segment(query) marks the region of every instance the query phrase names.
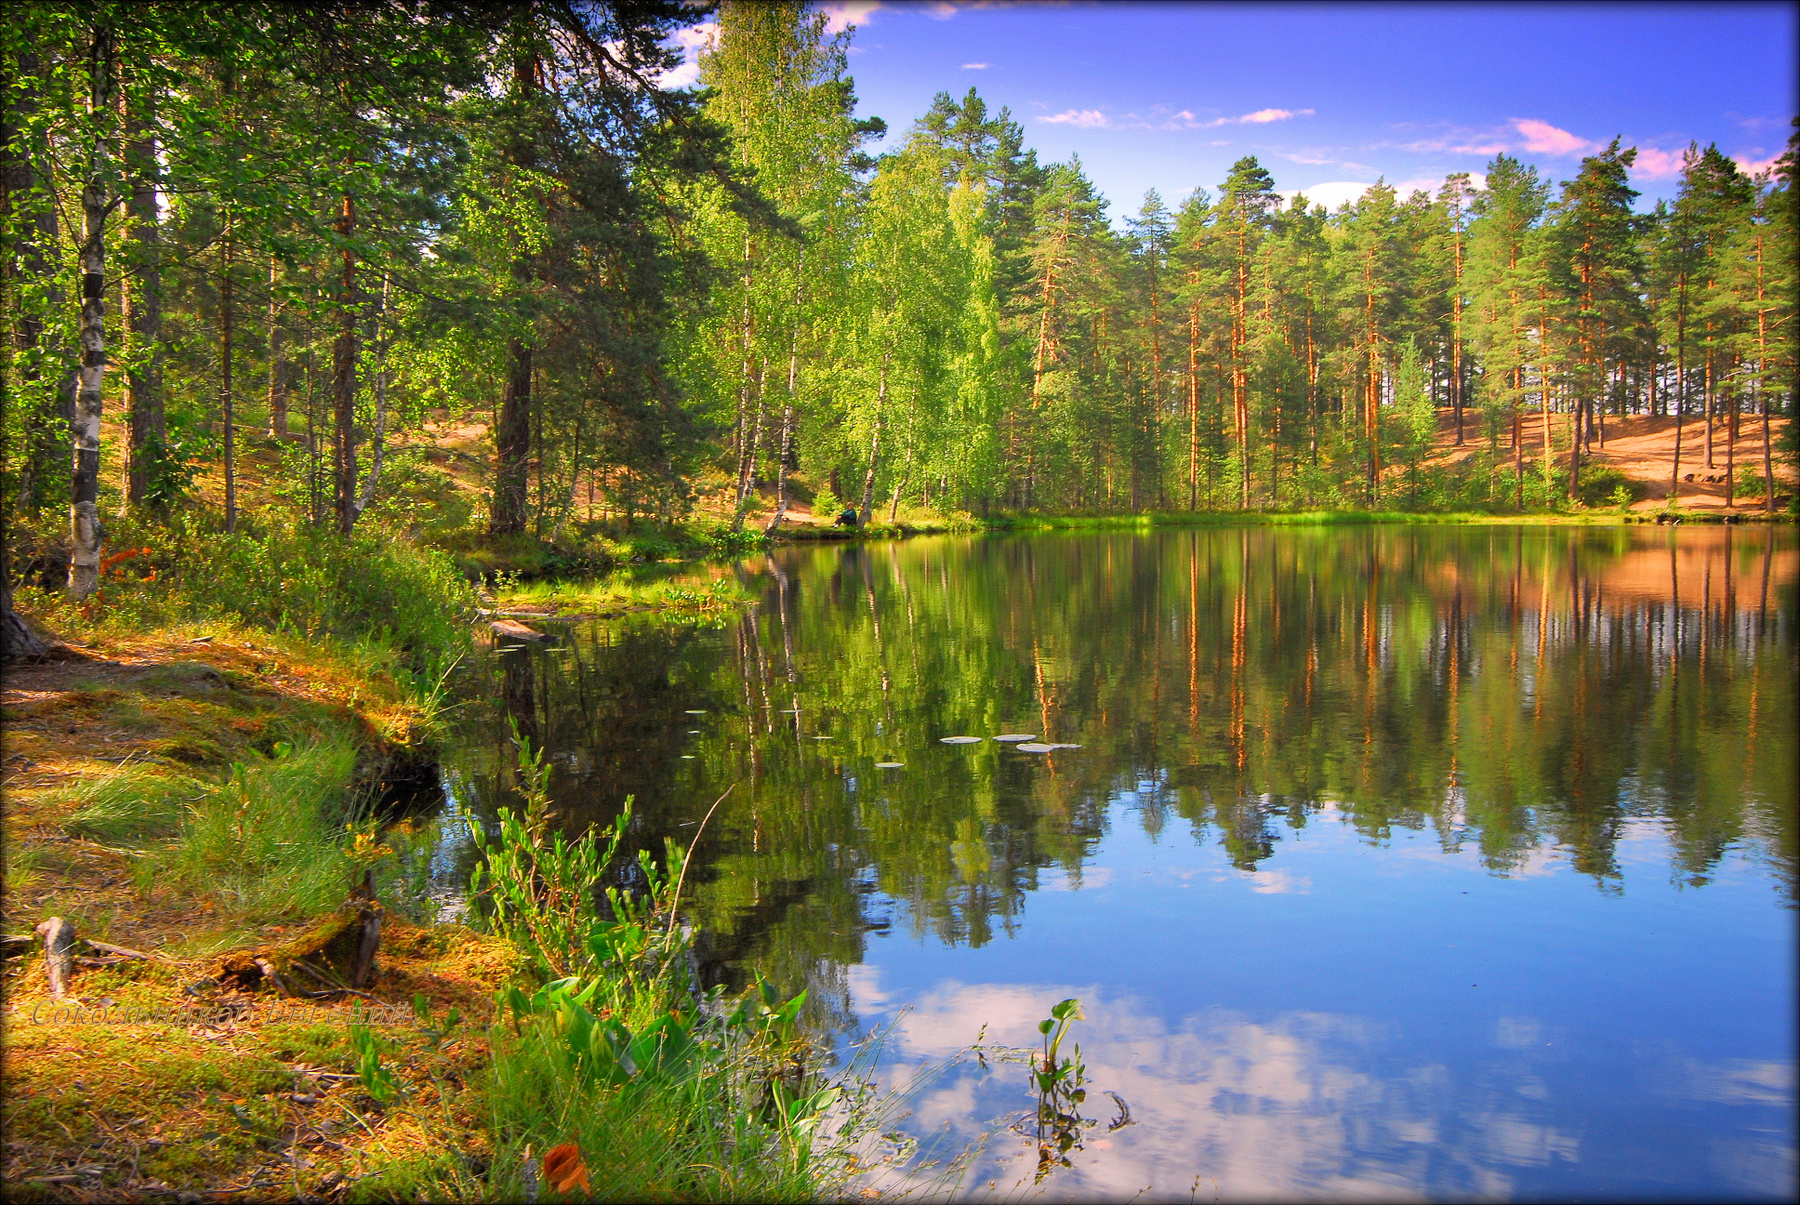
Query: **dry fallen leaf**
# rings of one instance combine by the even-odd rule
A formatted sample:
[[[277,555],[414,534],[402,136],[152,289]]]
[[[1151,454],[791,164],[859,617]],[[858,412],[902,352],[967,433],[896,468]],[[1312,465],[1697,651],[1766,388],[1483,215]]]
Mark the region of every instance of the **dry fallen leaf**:
[[[573,1141],[558,1146],[546,1153],[542,1162],[544,1177],[557,1192],[570,1192],[577,1186],[585,1192],[592,1194],[586,1167],[578,1147]]]

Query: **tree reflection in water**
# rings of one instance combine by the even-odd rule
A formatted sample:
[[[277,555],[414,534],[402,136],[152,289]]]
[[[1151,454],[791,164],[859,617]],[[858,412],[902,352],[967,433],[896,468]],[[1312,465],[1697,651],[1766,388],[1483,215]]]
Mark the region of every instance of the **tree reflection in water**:
[[[1617,845],[1630,820],[1656,819],[1667,831],[1678,881],[1703,886],[1728,848],[1751,845],[1790,904],[1795,895],[1795,539],[1789,530],[1360,527],[1224,527],[1125,535],[955,538],[781,549],[730,569],[760,589],[758,606],[721,628],[672,630],[640,620],[572,625],[560,645],[491,656],[477,690],[552,752],[556,807],[571,828],[609,822],[635,793],[632,842],[660,852],[665,834],[688,840],[709,801],[738,781],[698,848],[687,888],[704,930],[700,954],[707,979],[740,988],[761,972],[789,993],[808,987],[812,1023],[828,1030],[853,1024],[845,970],[861,961],[866,933],[892,928],[976,948],[1011,932],[1045,872],[1077,884],[1120,789],[1135,793],[1137,821],[1155,838],[1177,817],[1248,872],[1277,857],[1281,835],[1331,814],[1374,843],[1399,830],[1431,831],[1446,852],[1472,847],[1495,875],[1526,872],[1552,848],[1607,892],[1624,887]],[[501,721],[474,714],[456,767],[479,815],[513,793]],[[1082,747],[1030,754],[1001,743],[942,746],[941,735],[1016,733]]]

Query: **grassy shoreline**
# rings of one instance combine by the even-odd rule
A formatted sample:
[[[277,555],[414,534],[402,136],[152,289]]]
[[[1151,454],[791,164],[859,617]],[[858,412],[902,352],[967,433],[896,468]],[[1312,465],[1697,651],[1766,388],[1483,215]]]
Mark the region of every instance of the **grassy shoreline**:
[[[784,1085],[797,1009],[772,1000],[723,1018],[695,1012],[669,894],[652,916],[580,914],[599,863],[585,865],[561,897],[525,900],[524,911],[565,930],[572,950],[610,950],[586,964],[592,995],[577,998],[542,949],[503,923],[445,924],[427,889],[435,832],[383,798],[437,753],[447,674],[471,639],[483,602],[439,554],[269,533],[253,541],[147,529],[137,573],[111,575],[98,603],[76,606],[54,591],[20,590],[20,612],[67,642],[50,660],[9,667],[4,691],[5,865],[0,928],[17,935],[58,916],[79,936],[66,997],[54,995],[43,941],[9,945],[0,991],[6,1018],[8,1197],[31,1200],[294,1196],[335,1201],[513,1198],[550,1169],[541,1158],[551,1144],[575,1140],[597,1199],[816,1199],[832,1190],[809,1135],[827,1099],[815,1084],[804,1109]],[[679,584],[532,584],[490,601],[553,610],[608,607],[677,623],[706,622],[744,602],[733,580],[703,591]],[[644,1066],[669,1035],[672,1009],[694,1074],[596,1079],[558,1016],[586,1015],[591,1033],[620,1027]],[[505,831],[490,851],[529,885],[554,875],[567,847],[541,827]],[[375,977],[351,985],[352,955],[370,910],[352,896],[358,883],[373,885],[381,920]],[[363,577],[387,569],[406,581],[411,596],[372,594]]]

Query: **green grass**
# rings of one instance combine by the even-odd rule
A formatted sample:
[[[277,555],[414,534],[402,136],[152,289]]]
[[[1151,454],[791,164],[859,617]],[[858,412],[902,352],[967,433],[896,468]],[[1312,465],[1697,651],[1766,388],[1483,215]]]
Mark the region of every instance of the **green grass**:
[[[358,745],[346,734],[327,734],[297,748],[281,747],[281,756],[237,762],[223,779],[206,786],[193,802],[174,841],[146,852],[140,865],[141,882],[165,881],[196,896],[216,900],[224,919],[250,924],[279,919],[303,919],[340,906],[363,864],[374,860],[381,848],[370,825],[363,822],[355,779]]]
[[[190,805],[204,798],[209,788],[195,778],[157,766],[132,764],[127,761],[110,774],[74,789],[70,801],[77,809],[63,827],[72,835],[90,837],[108,844],[137,845],[154,838],[171,836],[182,830]]]
[[[1607,524],[1623,521],[1615,510],[1515,513],[1370,511],[1316,511],[1284,512],[1230,511],[1202,512],[1150,512],[1128,515],[1014,515],[994,517],[987,522],[990,529],[1007,531],[1060,530],[1145,530],[1164,527],[1423,525]]]
[[[620,613],[628,611],[666,611],[705,615],[729,611],[748,602],[750,596],[734,578],[719,578],[703,584],[686,581],[635,581],[622,576],[593,581],[545,580],[508,584],[495,592],[498,608],[550,608],[562,614],[593,613]]]

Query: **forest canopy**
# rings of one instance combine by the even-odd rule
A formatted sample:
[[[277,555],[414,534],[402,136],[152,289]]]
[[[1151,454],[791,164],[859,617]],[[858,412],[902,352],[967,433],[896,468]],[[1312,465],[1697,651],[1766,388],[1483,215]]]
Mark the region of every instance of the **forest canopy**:
[[[894,517],[902,504],[949,513],[1307,508],[1537,508],[1585,501],[1583,454],[1613,415],[1691,418],[1690,461],[1794,408],[1795,149],[1754,177],[1712,146],[1688,148],[1676,199],[1640,213],[1627,177],[1636,151],[1616,140],[1559,182],[1502,153],[1476,188],[1466,173],[1405,197],[1383,182],[1334,211],[1283,195],[1253,156],[1171,206],[1154,191],[1117,222],[1077,159],[1041,164],[1008,110],[946,93],[871,153],[886,124],[858,114],[845,33],[807,4],[423,0],[155,5],[15,4],[4,32],[5,456],[0,478],[9,527],[68,510],[71,591],[96,588],[108,515],[204,511],[228,532],[247,522],[303,523],[348,534],[367,514],[407,531],[446,525],[554,539],[581,510],[681,521],[705,506],[736,531],[758,507],[774,532],[802,473],[823,504]],[[456,424],[473,425],[481,489],[459,503],[424,447]],[[678,33],[715,21],[694,88],[668,88]],[[1754,492],[1774,506],[1776,447],[1755,466]],[[1444,433],[1469,455],[1425,466]]]

